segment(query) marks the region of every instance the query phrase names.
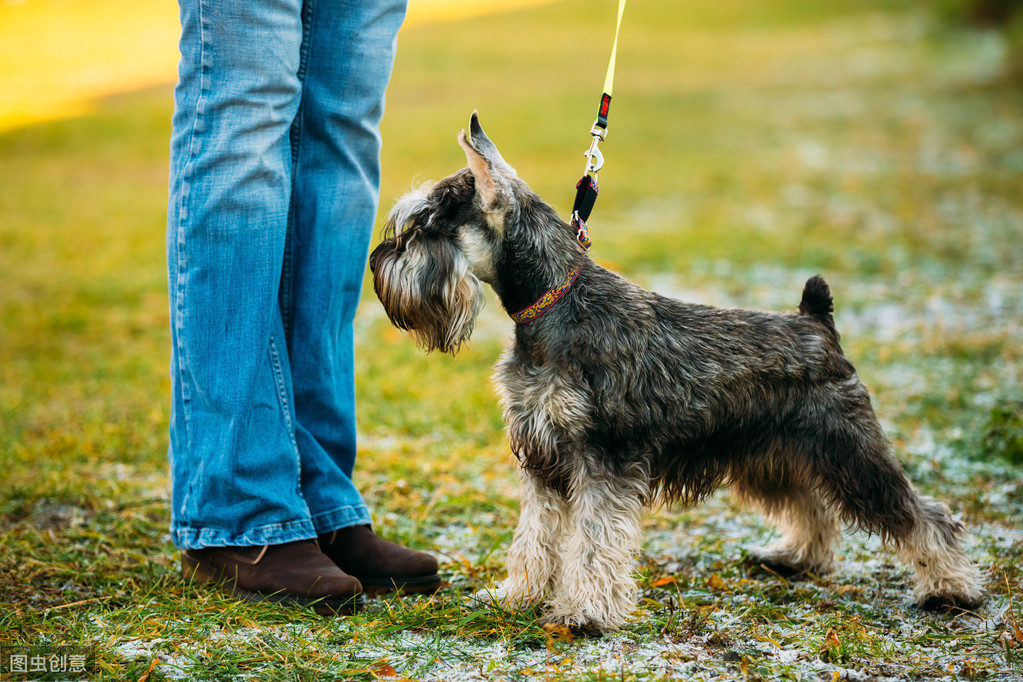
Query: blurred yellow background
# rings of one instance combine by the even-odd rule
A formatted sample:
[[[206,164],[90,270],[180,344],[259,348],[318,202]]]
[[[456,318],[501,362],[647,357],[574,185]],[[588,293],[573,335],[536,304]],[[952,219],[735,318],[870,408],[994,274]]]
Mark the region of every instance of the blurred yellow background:
[[[0,0],[0,132],[31,123],[82,115],[91,111],[95,101],[103,97],[176,81],[177,45],[179,30],[177,3],[172,0]],[[552,0],[411,0],[406,26],[433,21],[445,21],[543,4]]]

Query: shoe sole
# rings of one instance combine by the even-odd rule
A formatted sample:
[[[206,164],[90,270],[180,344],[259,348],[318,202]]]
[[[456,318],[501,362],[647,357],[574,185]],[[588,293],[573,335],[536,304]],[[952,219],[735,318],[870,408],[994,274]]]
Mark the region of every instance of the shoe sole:
[[[299,596],[282,592],[271,593],[253,592],[242,588],[211,566],[182,553],[181,558],[182,575],[184,580],[197,584],[214,584],[222,591],[232,596],[251,603],[274,603],[289,606],[298,606],[312,608],[315,613],[326,616],[341,615],[352,615],[364,606],[364,599],[362,593],[346,599],[320,597],[316,598]]]
[[[370,597],[399,591],[408,594],[432,594],[445,585],[438,574],[423,576],[399,579],[384,577],[369,577],[363,578],[356,575],[363,587],[363,593]]]

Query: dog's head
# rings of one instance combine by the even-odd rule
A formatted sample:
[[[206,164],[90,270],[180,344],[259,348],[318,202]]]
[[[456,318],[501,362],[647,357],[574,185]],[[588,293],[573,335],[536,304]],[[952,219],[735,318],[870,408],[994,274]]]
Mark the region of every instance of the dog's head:
[[[561,262],[568,257],[562,250],[576,251],[572,235],[556,213],[524,184],[485,134],[474,111],[468,131],[462,130],[457,138],[467,157],[467,168],[433,184],[426,185],[403,196],[388,213],[383,240],[369,258],[376,292],[394,326],[408,331],[422,349],[455,352],[470,335],[484,300],[481,280],[493,286],[507,308],[519,297],[529,298],[537,286],[541,291],[563,276]]]

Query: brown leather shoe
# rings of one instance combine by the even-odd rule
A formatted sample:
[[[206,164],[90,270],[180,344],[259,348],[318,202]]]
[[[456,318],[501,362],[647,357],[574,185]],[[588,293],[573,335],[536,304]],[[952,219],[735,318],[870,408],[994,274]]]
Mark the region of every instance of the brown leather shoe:
[[[314,539],[276,545],[245,547],[218,547],[184,551],[181,556],[182,570],[185,579],[200,582],[215,582],[228,592],[247,601],[269,601],[283,604],[309,606],[322,615],[353,613],[361,603],[362,587],[358,579],[344,572],[321,552]]]
[[[367,595],[375,595],[399,589],[411,593],[424,593],[436,591],[442,584],[438,572],[438,564],[435,558],[428,554],[406,548],[378,537],[368,524],[343,528],[319,536],[318,540],[322,551],[344,571],[358,578]]]

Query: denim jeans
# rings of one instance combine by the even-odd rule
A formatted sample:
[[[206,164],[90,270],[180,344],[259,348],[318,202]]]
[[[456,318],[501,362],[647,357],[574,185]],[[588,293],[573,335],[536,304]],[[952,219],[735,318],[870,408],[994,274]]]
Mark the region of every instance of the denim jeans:
[[[351,480],[356,453],[353,324],[379,198],[379,124],[406,0],[180,0],[181,56],[172,131],[167,243],[172,344],[172,401],[169,454],[172,476],[172,539],[182,550],[215,546],[280,544],[371,520],[366,504]]]

